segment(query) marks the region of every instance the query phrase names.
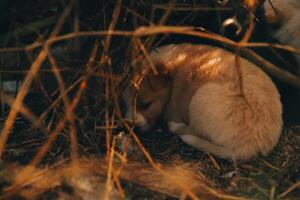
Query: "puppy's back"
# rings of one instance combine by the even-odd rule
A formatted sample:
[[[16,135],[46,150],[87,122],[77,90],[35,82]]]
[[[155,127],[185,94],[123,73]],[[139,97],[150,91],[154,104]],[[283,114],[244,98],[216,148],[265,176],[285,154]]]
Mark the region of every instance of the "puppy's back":
[[[192,99],[189,107],[190,115],[190,124],[203,135],[214,143],[227,148],[227,151],[214,152],[223,158],[248,159],[254,156],[259,152],[265,155],[270,152],[277,143],[282,129],[282,111],[279,93],[271,80],[263,71],[253,64],[244,59],[240,58],[241,74],[241,81],[238,79],[239,75],[236,70],[235,55],[228,52],[222,52],[225,53],[226,60],[220,61],[224,65],[215,65],[214,68],[222,67],[227,68],[225,78],[221,76],[221,81],[216,80],[205,83],[195,93]],[[206,151],[212,152],[213,148]]]

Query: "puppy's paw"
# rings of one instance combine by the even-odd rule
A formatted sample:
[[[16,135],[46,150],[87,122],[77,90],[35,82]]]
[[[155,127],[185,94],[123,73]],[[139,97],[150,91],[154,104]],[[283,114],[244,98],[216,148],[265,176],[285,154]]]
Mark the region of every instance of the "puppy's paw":
[[[169,130],[174,133],[175,132],[179,129],[185,126],[186,126],[186,124],[181,122],[180,122],[169,121],[168,124]]]

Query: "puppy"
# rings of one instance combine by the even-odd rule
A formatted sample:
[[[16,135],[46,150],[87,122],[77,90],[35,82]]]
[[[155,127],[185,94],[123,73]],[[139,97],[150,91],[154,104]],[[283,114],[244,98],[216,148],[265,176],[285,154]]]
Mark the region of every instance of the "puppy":
[[[243,58],[239,58],[240,71],[238,70],[235,55],[222,49],[203,45],[181,44],[164,46],[152,51],[149,57],[142,62],[141,68],[133,79],[135,87],[131,84],[125,89],[124,98],[127,105],[127,118],[134,117],[137,124],[143,131],[149,131],[160,118],[168,122],[170,131],[177,135],[185,142],[194,147],[222,158],[234,160],[247,160],[261,153],[265,155],[269,153],[277,143],[282,129],[282,107],[279,93],[270,78],[259,68]],[[158,75],[153,74],[149,67],[149,59],[155,66],[158,71]]]

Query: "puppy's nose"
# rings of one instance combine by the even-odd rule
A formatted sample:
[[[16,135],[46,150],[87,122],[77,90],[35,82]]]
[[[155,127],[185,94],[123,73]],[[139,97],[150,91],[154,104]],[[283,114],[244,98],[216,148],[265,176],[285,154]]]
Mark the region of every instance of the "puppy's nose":
[[[138,126],[144,126],[142,125],[146,124],[146,120],[144,116],[141,114],[137,112],[138,113],[134,113],[130,111],[127,111],[125,117],[126,115],[126,119],[131,122],[136,124]]]
[[[142,114],[138,113],[136,113],[135,117],[135,121],[136,125],[142,129],[143,129],[148,126],[148,124],[146,119]]]

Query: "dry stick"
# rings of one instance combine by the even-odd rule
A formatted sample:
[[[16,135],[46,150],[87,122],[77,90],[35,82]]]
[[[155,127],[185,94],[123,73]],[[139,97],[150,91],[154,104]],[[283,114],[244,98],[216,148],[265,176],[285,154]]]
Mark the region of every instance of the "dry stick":
[[[158,25],[160,26],[164,24],[165,24],[166,21],[171,14],[176,4],[176,0],[172,0],[169,4],[168,2],[168,6],[163,15],[159,21]],[[147,48],[148,49],[153,46],[153,42],[155,41],[156,37],[156,35],[152,36],[148,39],[147,40],[145,43]],[[155,12],[155,11],[156,10],[152,11]]]
[[[187,19],[193,15],[194,14],[192,13],[196,11],[191,11],[193,12],[191,12],[188,14],[177,23],[177,26],[181,26],[183,22],[187,20]],[[167,36],[166,35],[161,38],[160,39],[160,40],[155,43],[154,46],[158,46],[156,45],[161,43],[161,41],[163,41]]]
[[[56,25],[51,33],[49,37],[50,38],[56,37],[64,24],[67,18],[72,10],[74,4],[74,0],[71,0],[69,4],[64,11],[61,17],[59,18],[57,23],[56,24]]]
[[[105,79],[105,110],[105,127],[106,141],[107,157],[108,158],[109,158],[110,150],[111,129],[108,127],[110,127],[109,118],[109,97],[110,93],[109,88],[109,78],[108,75]]]
[[[150,56],[144,45],[142,43],[140,39],[141,38],[136,38],[135,40],[137,44],[138,44],[144,55],[146,59],[146,60],[150,66],[151,69],[156,76],[158,73],[156,68],[151,58],[150,57]]]
[[[114,181],[117,187],[119,194],[122,200],[123,199],[127,199],[125,197],[125,193],[122,187],[119,177],[116,176],[115,173],[113,175]]]
[[[286,66],[287,66],[286,69],[293,69],[294,74],[298,75],[299,78],[300,76],[300,75],[295,68],[296,67],[293,67],[291,63],[288,63],[286,59],[275,50],[277,49],[281,49],[290,52],[294,54],[300,55],[300,49],[297,49],[290,46],[280,45],[281,44],[263,43],[258,43],[254,42],[252,43],[247,43],[241,44],[241,46],[246,47],[269,47],[275,55],[275,56],[281,60],[283,64],[281,65]]]
[[[139,37],[157,34],[180,34],[201,37],[226,44],[231,46],[235,46],[238,44],[237,43],[229,39],[216,34],[207,33],[203,32],[196,31],[195,32],[194,27],[188,26],[152,26],[148,27],[141,27],[132,32],[133,31],[93,31],[85,32],[71,33],[55,37],[56,38],[50,38],[43,43],[39,42],[34,43],[25,47],[26,51],[35,49],[46,44],[50,44],[58,42],[65,40],[71,39],[75,37],[92,36],[107,36],[105,35],[122,36],[130,37],[134,36]],[[0,50],[1,51],[7,51],[10,49],[8,48],[4,49]]]
[[[122,8],[126,9],[127,11],[132,13],[136,18],[138,18],[147,23],[150,25],[154,25],[154,23],[150,20],[147,19],[132,9],[126,6],[122,5]]]
[[[194,30],[194,28],[190,26],[189,27],[185,26],[178,27],[170,26],[153,26],[149,27],[143,27],[139,28],[134,31],[116,31],[110,30],[112,31],[92,31],[86,32],[70,33],[65,35],[57,36],[58,37],[48,39],[45,43],[49,43],[50,44],[65,40],[75,38],[73,37],[94,36],[104,36],[108,35],[117,36],[124,36],[128,37],[137,36],[145,36],[153,34],[166,33],[175,33],[178,31],[182,32],[186,31],[190,31]],[[25,49],[26,51],[35,49],[44,45],[44,43],[39,42],[35,42],[30,45],[26,46]],[[2,51],[6,51],[10,50],[10,48],[6,48],[4,49],[0,49],[0,53]]]
[[[74,6],[74,14],[75,12],[74,17],[74,32],[77,33],[79,32],[80,28],[80,23],[79,19],[80,9],[79,0],[73,0],[75,1]],[[79,38],[76,38],[74,42],[75,43],[74,47],[75,45],[75,49],[77,52],[80,48],[80,43]]]
[[[179,34],[190,35],[194,36],[201,37],[226,44],[233,47],[237,46],[237,43],[229,39],[216,34],[194,31],[194,27],[188,26],[151,26],[149,27],[141,27],[132,32],[133,31],[93,31],[85,32],[71,33],[51,38],[45,41],[45,43],[40,42],[36,42],[29,45],[25,47],[21,47],[5,48],[0,49],[0,52],[15,51],[30,51],[42,46],[47,43],[50,44],[70,39],[77,37],[92,36],[102,36],[109,35],[130,37],[135,36],[145,36],[153,34]],[[251,43],[239,44],[244,47],[273,47],[279,49],[285,50],[300,55],[300,50],[286,45],[267,43],[255,42]]]
[[[119,166],[118,170],[115,170],[113,174],[114,181],[119,191],[120,196],[123,198],[125,198],[125,194],[121,184],[120,181],[120,177],[119,179],[122,170],[125,166],[127,162],[126,159],[126,155],[128,146],[128,142],[126,146],[125,144],[125,147],[123,155],[121,155],[116,152],[115,154],[120,157],[121,161],[122,161],[120,166]],[[117,82],[113,81],[113,79],[110,79],[110,84],[112,88],[112,91],[111,91],[115,105],[112,117],[112,121],[111,125],[113,125],[114,124],[115,116],[120,116],[122,115],[120,110],[118,106],[119,106],[117,98],[117,94],[115,89],[118,84]],[[118,109],[115,108],[117,107]]]
[[[287,71],[281,69],[277,67],[254,52],[252,50],[243,48],[241,51],[241,55],[242,55],[261,68],[267,72],[273,75],[282,81],[283,81],[299,88],[300,88],[300,78],[297,76]]]
[[[38,124],[36,124],[37,119],[36,115],[31,112],[23,103],[22,105],[19,109],[19,113],[20,113],[27,119],[28,119],[34,128],[40,128],[44,133],[48,133],[47,129],[43,126],[38,126]],[[23,145],[27,143],[32,143],[35,141],[32,141],[28,140],[30,141],[25,141],[20,144],[17,144],[17,146],[20,145],[22,146],[23,143]],[[4,103],[6,103],[10,105],[13,103],[11,102],[13,101],[9,100]],[[38,140],[41,141],[42,141],[46,138],[44,137],[40,139]],[[14,148],[14,145],[13,145],[11,146],[10,147],[10,148]]]
[[[114,11],[112,15],[112,19],[108,29],[108,33],[109,32],[114,30],[118,20],[120,13],[122,2],[122,0],[116,0],[116,5]],[[110,46],[112,35],[107,35],[106,39],[104,43],[104,53],[107,54]]]
[[[111,151],[110,149],[110,154],[108,162],[108,168],[107,172],[106,187],[104,196],[104,200],[108,200],[110,199],[109,195],[110,196],[112,189],[112,182],[113,166],[114,151],[115,145],[115,137],[112,142]]]
[[[295,48],[291,46],[284,45],[278,44],[269,43],[257,42],[252,42],[250,43],[242,43],[241,46],[246,47],[267,47],[279,49],[283,50],[288,51],[295,54],[300,55],[300,49]]]
[[[165,23],[171,14],[174,9],[174,8],[176,4],[176,0],[171,1],[169,4],[168,2],[167,10],[166,8],[165,12],[161,18],[158,25],[162,25],[165,24]]]
[[[292,63],[289,63],[289,60],[285,58],[285,56],[280,54],[280,52],[276,51],[276,49],[272,47],[270,47],[271,52],[275,55],[274,56],[280,60],[282,64],[282,66],[286,66],[286,68],[285,69],[290,72],[298,76],[299,78],[300,76],[300,71],[297,70],[297,63],[296,66]],[[299,66],[300,68],[300,65]],[[288,70],[289,69],[291,70]]]
[[[46,44],[34,62],[33,62],[30,70],[24,81],[20,90],[17,95],[16,99],[12,106],[12,108],[6,120],[0,136],[0,158],[1,160],[4,151],[4,147],[5,145],[16,117],[18,113],[18,109],[17,108],[21,106],[26,94],[27,94],[29,88],[34,77],[37,73],[45,59],[46,59],[49,49]],[[57,35],[63,24],[70,12],[73,4],[72,1],[71,1],[58,21],[55,27],[50,36],[50,38],[54,37]]]
[[[284,197],[292,191],[297,188],[300,188],[300,181],[299,181],[295,183],[291,186],[284,192],[278,195],[276,199],[280,199]]]
[[[121,167],[117,171],[115,170],[113,174],[114,181],[118,189],[119,193],[119,194],[123,200],[124,198],[125,200],[125,193],[122,187],[119,176],[120,176],[121,170],[122,169],[124,165],[123,166],[123,161]],[[117,152],[114,153],[118,156]]]
[[[269,194],[269,199],[271,200],[275,200],[276,187],[277,186],[273,184],[271,187]]]
[[[70,122],[70,137],[71,145],[70,143],[71,149],[71,160],[75,167],[78,161],[78,153],[77,140],[77,136],[76,125],[74,117],[73,112],[67,112],[66,115],[67,120]],[[66,110],[69,110],[70,102],[66,94],[66,91],[64,82],[58,69],[58,67],[56,61],[51,52],[50,50],[48,53],[48,57],[54,73],[56,78],[58,82],[59,89],[62,96],[62,99],[64,103]]]
[[[111,132],[111,128],[114,124],[115,112],[113,112],[111,119],[110,121],[109,112],[109,102],[108,104],[111,90],[110,92],[109,86],[114,87],[113,81],[112,80],[110,76],[106,76],[105,93],[106,106],[105,111],[105,126],[106,138],[107,156],[107,160],[109,164],[109,168],[107,176],[106,188],[107,188],[111,189],[109,190],[106,189],[106,195],[108,191],[111,191],[112,185],[111,179],[113,174],[114,181],[116,182],[119,192],[120,196],[125,197],[124,192],[120,183],[119,179],[113,171],[110,171],[110,166],[111,164],[112,166],[113,159],[115,142],[115,138],[113,138],[112,145],[110,148]],[[110,196],[106,196],[105,197],[106,200]],[[111,170],[113,170],[113,167],[111,166]],[[110,73],[111,75],[111,70]]]
[[[210,153],[207,153],[207,154],[213,165],[216,169],[220,171],[222,169],[218,163]]]
[[[0,70],[0,74],[14,74],[12,75],[19,74],[26,74],[30,71],[28,70]],[[40,69],[39,72],[48,73],[52,73],[54,72],[50,69]],[[62,68],[58,70],[61,72],[68,71],[74,71],[74,70],[67,68]]]
[[[109,86],[110,80],[109,82],[110,75],[109,75],[105,77],[105,100],[106,104],[105,109],[105,122],[106,144],[107,154],[107,158],[109,158],[110,150],[110,146],[111,132],[109,120],[109,94],[110,96]],[[107,32],[114,31],[116,24],[117,24],[121,9],[122,4],[122,0],[117,0],[116,3],[112,16],[112,19]],[[106,65],[106,64],[110,65],[108,54],[109,48],[111,43],[112,35],[107,35],[105,40],[104,43],[104,50],[100,60],[101,65]],[[113,74],[111,72],[111,66],[109,69],[109,74]]]
[[[244,90],[244,85],[242,73],[242,69],[240,59],[240,52],[241,48],[239,44],[248,42],[254,30],[254,18],[252,17],[250,17],[249,26],[245,34],[240,42],[238,42],[238,45],[235,51],[236,55],[235,54],[236,67],[238,74],[239,83],[240,87],[240,93],[244,98],[251,109],[250,103],[249,105],[247,98],[246,100]]]
[[[233,9],[229,7],[206,7],[202,5],[195,5],[195,4],[187,6],[185,4],[179,5],[181,4],[177,5],[173,8],[173,11],[179,11],[177,12],[184,11],[182,12],[191,11],[230,11]],[[167,10],[169,8],[169,4],[155,4],[152,6],[156,9]]]
[[[259,160],[259,161],[266,166],[271,168],[279,172],[283,171],[279,168],[266,161],[262,159]]]
[[[125,198],[125,194],[121,184],[120,181],[119,177],[122,169],[123,169],[126,163],[126,157],[125,159],[126,154],[124,150],[125,155],[120,155],[116,152],[115,154],[118,156],[120,156],[120,158],[122,161],[120,166],[119,169],[114,171],[113,175],[114,181],[118,189],[119,193],[119,196],[120,194],[121,198]],[[111,79],[110,80],[110,84],[112,88],[113,88],[111,92],[112,92],[113,97],[117,97],[116,91],[115,90],[117,83]],[[115,117],[115,113],[119,111],[116,109],[114,109],[111,122],[112,121],[111,125],[115,124],[114,123]],[[115,136],[113,139],[113,142],[115,142]],[[115,103],[119,103],[116,101],[115,101]],[[120,115],[121,115],[121,113],[117,113]],[[119,104],[115,104],[117,105]]]
[[[10,47],[6,48],[2,48],[1,47],[0,52],[7,52],[22,51],[26,51],[26,47]]]
[[[116,184],[118,190],[121,197],[124,198],[125,198],[125,194],[120,182],[119,178],[119,174],[116,170],[114,171],[113,172],[113,179]],[[107,127],[111,130],[115,123],[115,109],[112,114],[111,119],[110,127]],[[110,79],[111,83],[110,85],[114,88],[115,88],[115,85],[112,80],[111,81]],[[114,136],[113,140],[117,139]],[[115,142],[114,140],[113,142]],[[115,146],[114,144],[113,146]],[[113,90],[114,92],[114,89]]]
[[[33,113],[32,113],[30,109],[28,109],[23,103],[19,109],[19,113],[20,113],[28,120],[29,120],[32,125],[32,127],[36,128],[40,128],[44,133],[48,133],[47,129],[43,126],[39,126],[36,122],[37,120],[37,116]],[[11,105],[11,102],[5,102],[7,103]]]
[[[150,27],[141,27],[137,29],[134,31],[112,31],[114,30],[108,31],[95,31],[72,33],[67,34],[47,39],[45,42],[35,42],[25,47],[18,50],[14,48],[6,48],[0,49],[0,52],[13,51],[31,51],[35,49],[45,45],[48,44],[48,45],[62,41],[72,39],[76,37],[93,36],[105,36],[109,35],[116,36],[124,36],[128,37],[137,36],[144,36],[156,34],[172,33],[174,34],[178,33],[183,35],[185,31],[193,31],[194,29],[193,27],[189,26],[182,26],[178,27],[170,26],[152,26]],[[215,37],[209,37],[213,39]],[[208,35],[207,32],[206,35]]]

